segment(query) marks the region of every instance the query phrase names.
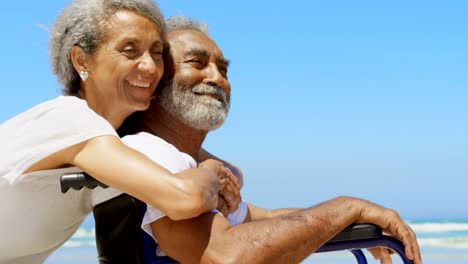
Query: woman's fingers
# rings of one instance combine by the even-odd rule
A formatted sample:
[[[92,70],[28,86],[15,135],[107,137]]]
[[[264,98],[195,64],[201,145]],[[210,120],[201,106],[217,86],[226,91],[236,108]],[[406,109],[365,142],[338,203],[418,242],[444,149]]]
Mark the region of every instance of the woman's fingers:
[[[218,210],[223,213],[223,215],[227,216],[227,214],[234,212],[238,207],[241,200],[240,191],[240,186],[239,181],[235,175],[227,168],[221,162],[214,160],[206,160],[199,165],[200,168],[206,168],[211,170],[218,174],[220,187],[219,192],[218,206]]]

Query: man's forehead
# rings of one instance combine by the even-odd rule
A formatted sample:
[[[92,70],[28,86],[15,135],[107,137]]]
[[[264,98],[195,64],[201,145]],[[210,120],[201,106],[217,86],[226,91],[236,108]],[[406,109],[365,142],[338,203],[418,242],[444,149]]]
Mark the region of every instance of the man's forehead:
[[[184,30],[177,30],[171,31],[167,33],[167,38],[169,42],[174,41],[182,41],[180,42],[192,41],[196,39],[202,40],[205,39],[212,41],[205,33],[199,31],[187,29],[182,29]]]
[[[222,55],[221,51],[215,42],[204,33],[198,31],[192,30],[177,30],[168,33],[167,37],[167,41],[168,41],[172,50],[176,53],[181,56],[185,53],[191,50],[204,50],[212,52],[213,51],[218,52]]]

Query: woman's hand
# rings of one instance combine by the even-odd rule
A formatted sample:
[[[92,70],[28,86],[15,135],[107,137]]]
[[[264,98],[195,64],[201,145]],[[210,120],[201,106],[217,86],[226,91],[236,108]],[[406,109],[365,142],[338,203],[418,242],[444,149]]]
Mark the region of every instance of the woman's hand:
[[[231,171],[226,168],[226,175],[225,179],[223,183],[220,187],[220,191],[218,197],[218,205],[217,209],[226,217],[231,213],[238,209],[239,204],[242,199],[240,193],[240,185],[237,177],[233,175]]]
[[[209,159],[203,162],[199,165],[199,168],[206,168],[211,170],[217,174],[220,182],[220,186],[218,196],[218,204],[217,209],[226,217],[237,209],[241,201],[240,188],[239,180],[229,169],[224,166],[224,164],[218,161]]]

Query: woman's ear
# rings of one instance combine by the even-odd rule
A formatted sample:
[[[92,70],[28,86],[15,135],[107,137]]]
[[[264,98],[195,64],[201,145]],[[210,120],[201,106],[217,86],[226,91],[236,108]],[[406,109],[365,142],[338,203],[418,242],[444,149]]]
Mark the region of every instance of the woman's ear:
[[[76,45],[72,47],[70,55],[72,63],[76,71],[79,73],[83,71],[88,71],[88,69],[86,63],[86,54],[81,47],[80,47]]]

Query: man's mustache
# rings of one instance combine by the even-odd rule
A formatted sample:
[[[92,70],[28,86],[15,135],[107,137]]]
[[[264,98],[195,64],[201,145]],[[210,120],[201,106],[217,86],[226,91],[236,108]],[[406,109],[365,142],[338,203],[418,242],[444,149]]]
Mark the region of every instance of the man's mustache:
[[[201,83],[201,84],[196,85],[192,88],[192,92],[197,93],[207,94],[211,94],[214,95],[222,100],[224,104],[229,104],[229,97],[228,99],[224,89],[220,87],[212,85],[205,84]]]

